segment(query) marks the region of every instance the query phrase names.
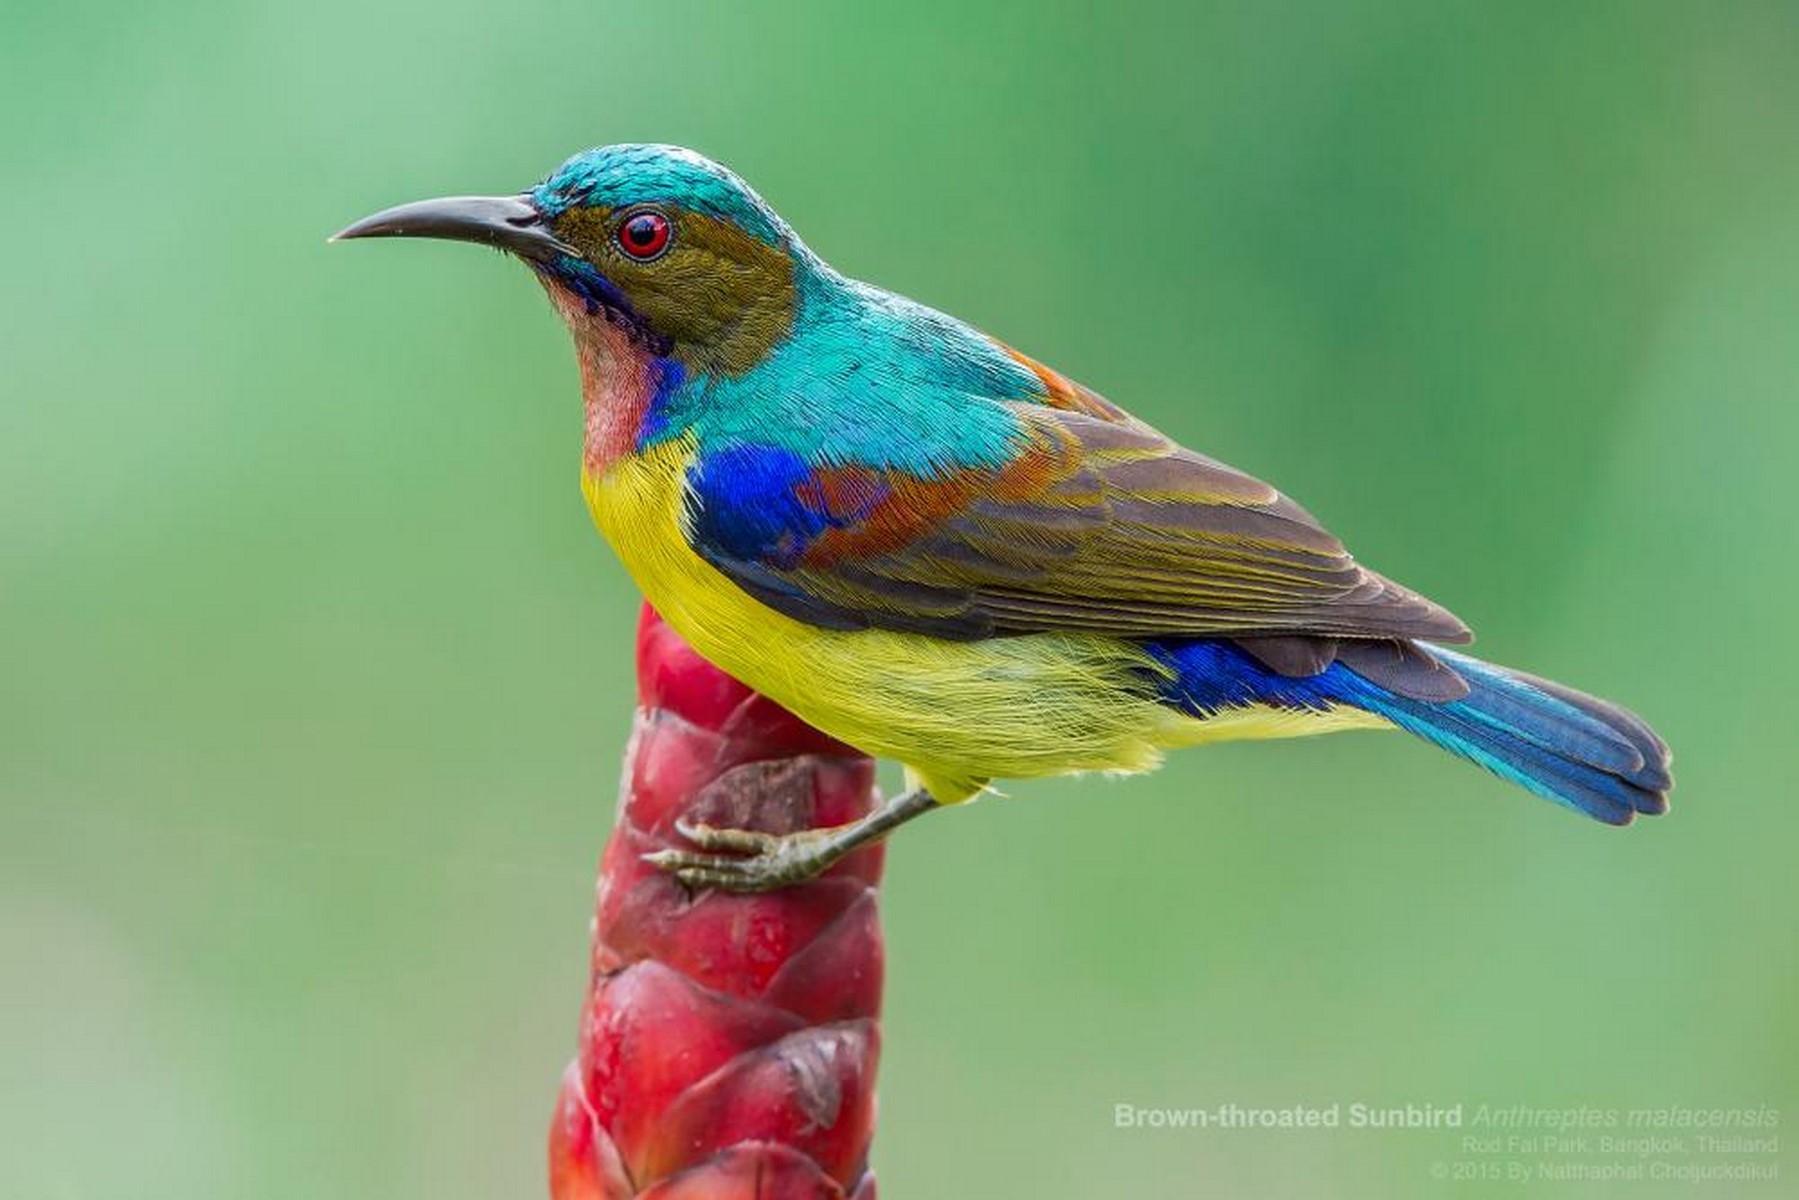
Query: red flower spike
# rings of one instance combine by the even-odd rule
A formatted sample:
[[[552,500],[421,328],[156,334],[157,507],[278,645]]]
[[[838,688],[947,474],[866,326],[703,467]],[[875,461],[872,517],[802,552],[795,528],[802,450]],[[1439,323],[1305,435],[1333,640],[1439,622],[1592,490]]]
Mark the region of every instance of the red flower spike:
[[[867,1158],[872,1137],[883,953],[876,895],[884,855],[879,846],[852,855],[816,881],[767,895],[695,894],[641,860],[644,853],[680,844],[676,820],[783,833],[848,822],[876,805],[873,763],[707,664],[645,605],[637,636],[639,704],[615,829],[601,860],[589,994],[582,1016],[579,1056],[566,1073],[550,1136],[551,1197],[562,1200],[876,1200]]]

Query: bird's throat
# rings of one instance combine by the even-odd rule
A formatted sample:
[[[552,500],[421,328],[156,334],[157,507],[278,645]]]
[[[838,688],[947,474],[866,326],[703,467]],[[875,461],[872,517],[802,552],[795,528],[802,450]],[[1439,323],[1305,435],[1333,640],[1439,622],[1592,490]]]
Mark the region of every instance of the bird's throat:
[[[581,382],[585,417],[583,459],[585,471],[595,477],[604,475],[614,464],[638,449],[647,425],[653,420],[656,400],[682,368],[671,360],[659,357],[638,337],[601,313],[590,312],[580,299],[551,287],[551,297],[573,335]]]

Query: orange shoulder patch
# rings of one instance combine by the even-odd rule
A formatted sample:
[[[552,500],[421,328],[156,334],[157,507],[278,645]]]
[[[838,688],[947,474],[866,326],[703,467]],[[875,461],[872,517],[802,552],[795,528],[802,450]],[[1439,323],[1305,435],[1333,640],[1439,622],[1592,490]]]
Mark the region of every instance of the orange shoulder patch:
[[[931,479],[902,471],[889,471],[849,465],[819,469],[795,490],[797,498],[807,507],[828,517],[831,525],[806,550],[801,563],[811,568],[899,551],[983,498],[1009,503],[1036,497],[1062,504],[1093,503],[1092,486],[1067,496],[1058,487],[1082,474],[1081,448],[1074,436],[1045,418],[1025,420],[1026,441],[1014,459],[997,470],[963,470]]]
[[[1004,343],[996,340],[996,344],[1018,363],[1031,371],[1043,384],[1045,391],[1044,402],[1054,408],[1078,412],[1111,422],[1122,422],[1130,419],[1123,411],[1091,390]]]

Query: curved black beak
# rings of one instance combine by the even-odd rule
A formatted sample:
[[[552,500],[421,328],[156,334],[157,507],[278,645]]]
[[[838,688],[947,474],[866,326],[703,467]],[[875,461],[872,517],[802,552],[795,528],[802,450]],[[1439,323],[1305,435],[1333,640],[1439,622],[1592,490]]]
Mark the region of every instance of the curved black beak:
[[[472,242],[492,246],[533,260],[550,261],[562,256],[578,256],[578,252],[559,240],[547,229],[537,208],[523,195],[499,197],[450,197],[421,201],[390,208],[366,217],[329,238],[332,242],[369,237],[419,237]]]

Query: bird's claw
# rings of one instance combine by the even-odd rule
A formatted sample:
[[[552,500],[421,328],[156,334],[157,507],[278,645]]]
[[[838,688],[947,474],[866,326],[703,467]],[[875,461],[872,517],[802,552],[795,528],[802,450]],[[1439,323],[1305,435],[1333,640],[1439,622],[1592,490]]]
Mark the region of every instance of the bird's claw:
[[[746,854],[763,854],[777,848],[783,840],[781,836],[760,831],[736,828],[721,828],[680,818],[674,822],[676,831],[690,843],[704,851]]]
[[[704,853],[669,848],[644,855],[644,860],[693,889],[714,888],[725,891],[747,893],[773,891],[817,877],[843,855],[825,834],[831,831],[810,831],[786,835],[776,835],[753,830],[718,828],[678,819],[675,830]]]

